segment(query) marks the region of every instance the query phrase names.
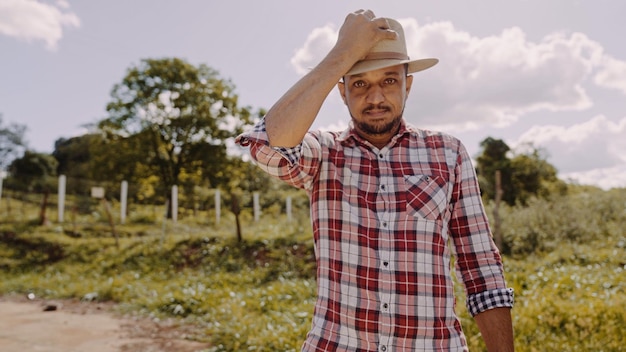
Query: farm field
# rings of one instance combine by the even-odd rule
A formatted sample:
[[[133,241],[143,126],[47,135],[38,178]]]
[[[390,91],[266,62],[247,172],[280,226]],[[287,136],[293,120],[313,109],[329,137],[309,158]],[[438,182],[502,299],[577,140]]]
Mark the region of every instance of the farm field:
[[[208,351],[298,351],[310,324],[315,294],[315,266],[310,226],[305,210],[289,222],[284,215],[266,213],[258,223],[244,210],[241,217],[243,241],[237,241],[233,214],[227,213],[217,225],[208,214],[202,218],[187,216],[174,223],[138,213],[130,215],[128,223],[114,227],[119,239],[117,244],[105,217],[90,213],[70,224],[35,225],[37,209],[13,200],[14,212],[22,215],[8,218],[0,206],[0,295],[25,295],[32,292],[36,297],[55,299],[71,298],[115,303],[116,310],[151,318],[172,319],[199,327],[187,339],[210,344]],[[505,249],[504,259],[508,284],[515,290],[516,302],[513,314],[517,351],[622,351],[626,345],[626,234],[626,192],[622,190],[584,192],[551,202],[537,201],[524,208],[504,208],[501,212]],[[465,310],[462,290],[459,286],[458,311],[472,351],[484,350],[477,328]]]

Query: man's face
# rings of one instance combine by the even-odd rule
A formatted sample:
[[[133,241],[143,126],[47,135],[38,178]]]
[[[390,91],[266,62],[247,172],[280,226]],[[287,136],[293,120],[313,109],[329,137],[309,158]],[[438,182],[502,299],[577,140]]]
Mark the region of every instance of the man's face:
[[[396,132],[400,124],[406,99],[409,93],[413,76],[407,76],[404,65],[398,65],[345,77],[344,82],[340,82],[338,86],[343,99],[349,110],[356,130],[363,137],[369,140],[388,141]]]

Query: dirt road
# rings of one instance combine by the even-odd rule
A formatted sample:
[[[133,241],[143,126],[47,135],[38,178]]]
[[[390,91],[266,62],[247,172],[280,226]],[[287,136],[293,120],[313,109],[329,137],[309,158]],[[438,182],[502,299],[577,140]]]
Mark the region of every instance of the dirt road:
[[[51,352],[189,352],[206,350],[209,345],[188,340],[187,337],[198,333],[197,327],[181,325],[173,321],[155,321],[144,318],[122,317],[114,313],[111,304],[64,301],[33,301],[12,297],[0,297],[0,352],[28,352],[32,351]]]

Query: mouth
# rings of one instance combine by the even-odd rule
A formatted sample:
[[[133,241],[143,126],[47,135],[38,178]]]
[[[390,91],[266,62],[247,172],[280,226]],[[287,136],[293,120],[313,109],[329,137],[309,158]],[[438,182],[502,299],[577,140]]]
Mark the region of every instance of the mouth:
[[[385,107],[379,107],[373,108],[375,107],[371,107],[369,108],[368,108],[363,111],[363,115],[365,115],[369,116],[373,118],[381,118],[385,116],[390,110],[389,108]]]

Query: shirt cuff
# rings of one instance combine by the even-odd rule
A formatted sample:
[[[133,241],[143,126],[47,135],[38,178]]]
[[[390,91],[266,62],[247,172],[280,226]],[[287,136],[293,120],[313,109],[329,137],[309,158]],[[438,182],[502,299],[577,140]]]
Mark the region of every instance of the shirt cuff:
[[[265,119],[263,119],[255,125],[251,131],[240,135],[236,138],[235,142],[240,145],[246,147],[251,145],[249,144],[257,144],[269,146],[269,142],[266,130]],[[281,154],[292,165],[298,162],[302,149],[302,142],[294,147],[271,147],[271,149]]]
[[[471,295],[467,297],[467,308],[470,314],[474,316],[484,311],[495,308],[506,307],[512,308],[514,303],[514,296],[512,288],[505,288],[503,289],[499,289],[491,290]]]

